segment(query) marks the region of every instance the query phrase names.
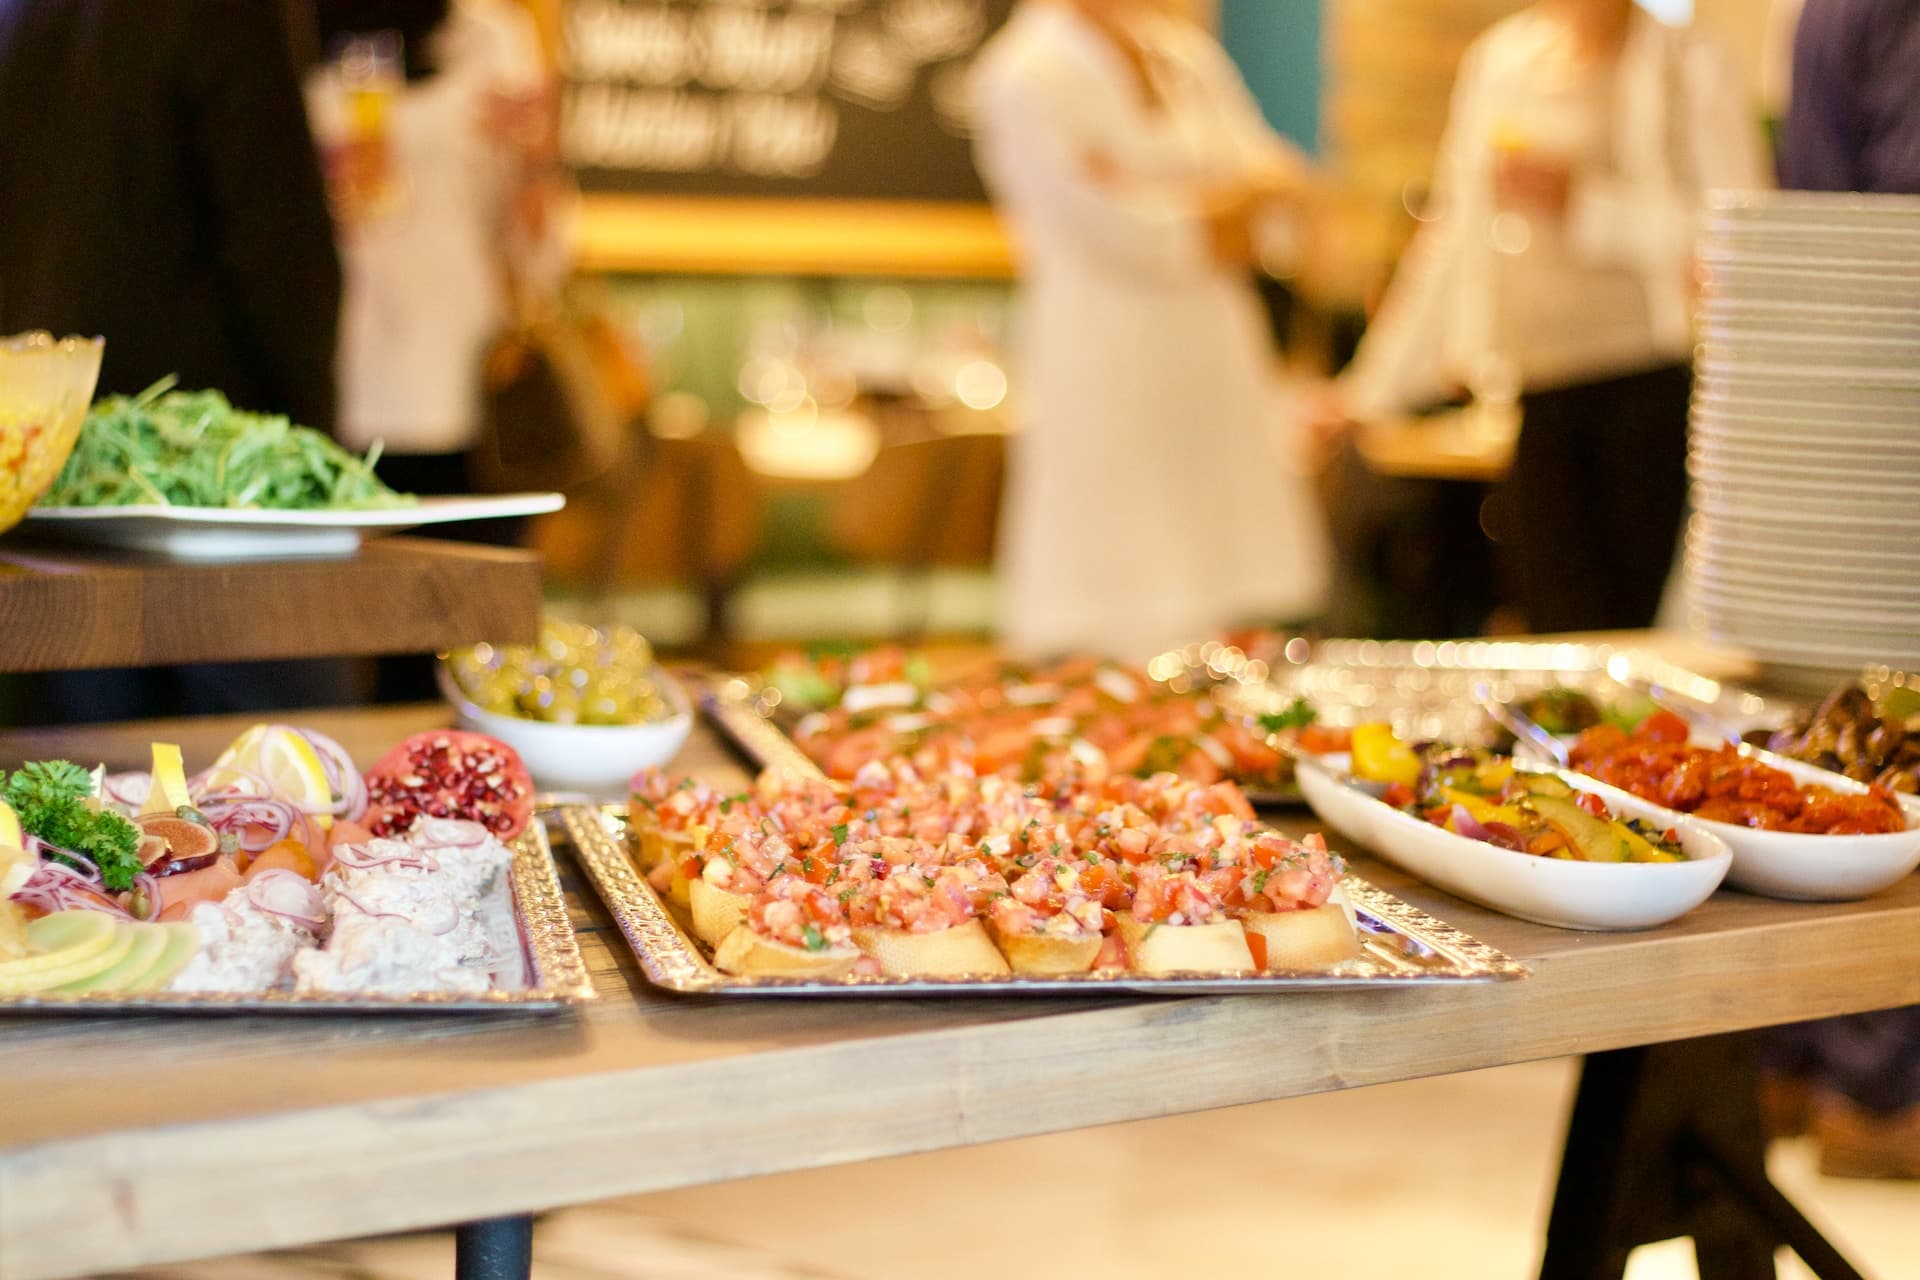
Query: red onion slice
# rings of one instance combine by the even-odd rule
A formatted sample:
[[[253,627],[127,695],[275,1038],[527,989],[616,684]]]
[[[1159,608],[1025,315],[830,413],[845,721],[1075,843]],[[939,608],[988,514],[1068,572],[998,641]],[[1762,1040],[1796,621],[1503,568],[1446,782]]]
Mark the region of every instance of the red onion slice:
[[[25,851],[39,858],[44,868],[95,886],[101,885],[102,878],[98,867],[87,857],[44,840],[35,835],[28,834],[25,841]]]
[[[408,837],[409,843],[418,848],[476,848],[484,846],[493,837],[486,827],[478,823],[460,819],[422,818],[416,822]]]
[[[366,870],[379,867],[420,870],[424,872],[438,870],[440,863],[429,854],[405,845],[399,845],[399,851],[394,853],[376,853],[371,843],[363,844],[347,844],[333,850],[333,862],[357,870]]]
[[[142,772],[128,772],[103,776],[101,787],[104,798],[116,804],[130,807],[136,811],[144,805],[151,794],[152,778],[150,774]]]
[[[401,912],[377,910],[370,909],[359,899],[346,890],[342,888],[335,891],[364,915],[375,918],[386,918],[402,920],[434,936],[443,936],[453,930],[459,924],[458,909],[451,901],[445,902],[445,922],[436,926],[423,919],[417,920]]]
[[[63,864],[43,860],[24,886],[11,895],[10,899],[49,913],[70,909],[95,910],[125,921],[133,918],[119,903],[105,893],[96,879],[92,880]]]
[[[1487,842],[1491,840],[1491,832],[1472,815],[1463,805],[1457,803],[1452,807],[1451,814],[1454,829],[1457,833],[1472,839]]]
[[[325,925],[327,918],[325,907],[320,895],[312,884],[296,873],[284,868],[272,868],[258,873],[247,884],[247,898],[258,910],[284,918],[312,932]]]
[[[364,815],[369,801],[363,776],[347,751],[333,739],[314,730],[295,728],[294,732],[304,739],[321,759],[335,801],[328,812],[357,822]]]

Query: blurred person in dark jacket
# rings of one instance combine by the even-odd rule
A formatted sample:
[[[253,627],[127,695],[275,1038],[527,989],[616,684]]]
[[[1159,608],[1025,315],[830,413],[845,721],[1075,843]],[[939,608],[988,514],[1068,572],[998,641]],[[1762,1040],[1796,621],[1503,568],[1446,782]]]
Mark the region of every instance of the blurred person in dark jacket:
[[[1920,5],[1910,0],[1806,0],[1795,36],[1790,104],[1780,132],[1779,172],[1782,188],[1885,193],[1920,193]]]
[[[98,394],[135,393],[170,373],[186,388],[218,388],[237,405],[331,431],[335,419],[334,361],[341,282],[326,199],[301,96],[291,7],[268,0],[0,0],[0,334],[38,328],[107,338]],[[345,667],[329,662],[53,677],[35,717],[68,720],[322,704],[351,696]]]
[[[1779,172],[1783,189],[1920,194],[1920,0],[1806,0],[1794,40],[1792,87],[1779,141]],[[1821,1149],[1821,1170],[1825,1175],[1920,1178],[1920,1005],[1784,1027],[1768,1033],[1770,1121],[1779,1132],[1811,1131]]]
[[[0,333],[37,328],[107,337],[99,394],[134,393],[171,373],[184,388],[217,387],[235,404],[331,431],[335,417],[334,358],[340,275],[323,187],[304,112],[285,9],[263,0],[0,0]]]

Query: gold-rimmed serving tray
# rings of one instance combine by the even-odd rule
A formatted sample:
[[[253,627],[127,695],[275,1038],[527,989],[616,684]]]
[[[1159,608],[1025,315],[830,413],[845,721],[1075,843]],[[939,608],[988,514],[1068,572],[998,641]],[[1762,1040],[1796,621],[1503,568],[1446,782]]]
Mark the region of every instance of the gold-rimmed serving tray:
[[[513,855],[510,877],[513,905],[530,979],[524,988],[476,993],[426,992],[394,994],[345,994],[278,991],[236,993],[219,992],[75,993],[47,992],[0,996],[0,1014],[88,1014],[126,1012],[196,1014],[275,1013],[413,1013],[551,1011],[593,998],[595,993],[572,926],[545,825],[536,821],[508,845]]]
[[[1113,971],[1061,977],[990,975],[936,978],[862,977],[828,980],[733,976],[714,968],[708,949],[700,945],[636,867],[622,807],[609,805],[564,807],[560,816],[573,852],[627,940],[650,983],[680,994],[761,997],[887,997],[940,995],[1099,994],[1185,995],[1444,985],[1501,981],[1526,977],[1526,968],[1505,954],[1353,875],[1344,880],[1364,955],[1321,971],[1242,974],[1198,973],[1152,977]]]

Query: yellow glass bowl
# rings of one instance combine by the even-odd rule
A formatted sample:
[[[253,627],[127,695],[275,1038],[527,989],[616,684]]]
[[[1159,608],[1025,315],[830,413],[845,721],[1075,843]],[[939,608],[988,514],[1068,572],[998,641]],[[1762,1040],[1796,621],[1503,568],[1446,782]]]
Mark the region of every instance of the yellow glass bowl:
[[[50,487],[73,450],[93,397],[104,349],[103,338],[54,338],[48,332],[40,331],[0,338],[0,532],[13,527]]]

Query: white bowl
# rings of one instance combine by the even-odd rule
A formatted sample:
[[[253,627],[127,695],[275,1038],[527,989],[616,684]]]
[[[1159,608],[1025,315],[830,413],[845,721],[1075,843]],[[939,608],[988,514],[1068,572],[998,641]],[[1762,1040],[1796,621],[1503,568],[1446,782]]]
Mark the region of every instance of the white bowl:
[[[605,796],[624,796],[630,779],[640,769],[666,764],[677,754],[692,730],[693,710],[685,690],[665,670],[655,669],[653,676],[674,713],[668,719],[636,725],[565,725],[514,717],[483,710],[471,702],[442,665],[437,672],[443,694],[455,709],[461,726],[498,738],[518,751],[538,787],[548,790],[582,791]]]
[[[1522,919],[1559,928],[1614,931],[1650,928],[1676,919],[1709,898],[1730,870],[1731,856],[1725,842],[1689,821],[1657,820],[1678,830],[1687,862],[1606,864],[1562,860],[1515,852],[1450,832],[1404,813],[1344,783],[1326,769],[1303,761],[1295,771],[1302,793],[1323,821],[1401,868],[1456,896]],[[1619,817],[1648,817],[1665,811],[1631,797],[1609,803]],[[1560,774],[1575,789],[1598,792],[1600,786],[1577,774]],[[1349,757],[1343,754],[1320,757],[1333,769],[1345,771]]]
[[[1587,787],[1613,804],[1633,802],[1657,822],[1689,821],[1721,838],[1734,857],[1726,883],[1758,895],[1804,901],[1848,901],[1866,898],[1899,882],[1920,866],[1920,803],[1899,797],[1908,825],[1904,831],[1869,835],[1821,835],[1761,830],[1685,815],[1634,797],[1629,793],[1605,783],[1593,782]],[[1787,772],[1799,783],[1821,785],[1840,793],[1861,794],[1868,790],[1867,785],[1823,769],[1750,747],[1741,747],[1741,753]]]

